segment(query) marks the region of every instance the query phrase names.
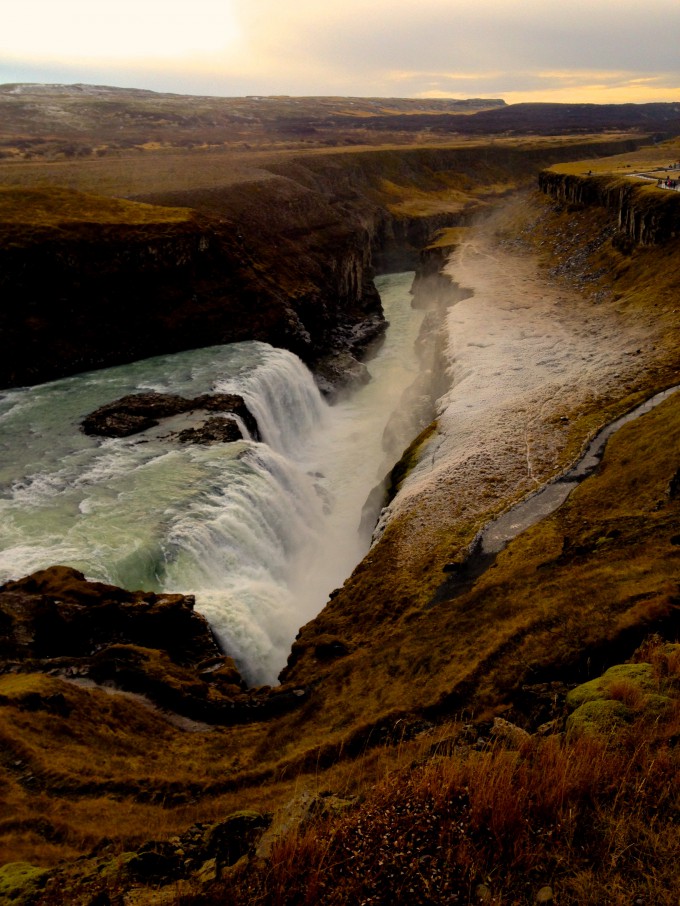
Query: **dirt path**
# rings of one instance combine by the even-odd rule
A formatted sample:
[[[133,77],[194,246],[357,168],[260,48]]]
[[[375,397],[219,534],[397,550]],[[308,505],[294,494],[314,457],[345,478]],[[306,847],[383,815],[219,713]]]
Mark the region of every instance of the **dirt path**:
[[[595,427],[593,417],[605,404],[627,396],[626,386],[645,368],[657,332],[653,322],[627,321],[617,311],[612,299],[597,300],[592,294],[552,281],[533,255],[515,243],[504,242],[497,234],[494,217],[472,227],[445,267],[455,281],[473,294],[450,309],[446,321],[446,368],[452,387],[438,402],[438,434],[392,504],[388,515],[407,515],[422,544],[432,543],[432,533],[451,531],[463,521],[485,519],[564,470]]]

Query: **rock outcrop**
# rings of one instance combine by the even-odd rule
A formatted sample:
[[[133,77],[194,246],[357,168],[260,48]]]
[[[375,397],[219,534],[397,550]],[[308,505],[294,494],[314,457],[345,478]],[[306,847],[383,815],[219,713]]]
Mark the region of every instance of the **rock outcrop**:
[[[99,408],[85,417],[82,423],[83,431],[89,435],[109,437],[124,437],[139,433],[156,426],[164,419],[191,412],[204,413],[223,413],[237,416],[242,422],[251,438],[259,441],[260,435],[256,419],[249,410],[241,396],[237,394],[205,394],[189,399],[176,395],[151,392],[129,395]],[[202,425],[188,428],[176,434],[181,442],[205,443],[218,441],[229,442],[244,437],[234,418],[213,417],[204,421]]]
[[[247,688],[232,659],[220,650],[204,617],[195,612],[193,596],[128,591],[102,583],[88,581],[73,568],[56,566],[0,587],[0,656],[4,673],[36,672],[108,684],[118,689],[143,694],[158,706],[207,723],[228,724],[266,718],[304,702],[307,693],[302,687]],[[63,704],[53,696],[41,696],[31,689],[15,697],[15,705],[26,710],[59,711]]]
[[[660,190],[653,185],[633,182],[629,179],[617,178],[607,175],[566,174],[555,170],[545,170],[539,174],[539,187],[553,199],[566,205],[589,206],[593,205],[606,209],[611,215],[621,236],[631,243],[649,246],[662,244],[676,238],[680,233],[680,193]]]

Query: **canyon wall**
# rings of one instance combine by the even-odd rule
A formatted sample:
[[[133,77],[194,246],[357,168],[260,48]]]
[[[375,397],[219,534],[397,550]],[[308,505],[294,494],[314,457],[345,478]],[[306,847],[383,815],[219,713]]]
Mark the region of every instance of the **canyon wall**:
[[[661,191],[653,184],[643,182],[635,183],[628,179],[606,175],[561,174],[558,170],[544,170],[539,175],[539,187],[551,198],[566,205],[597,206],[607,210],[616,220],[617,228],[630,242],[648,246],[661,244],[677,237],[680,230],[680,193],[671,190]]]
[[[534,177],[538,169],[557,160],[626,150],[635,143],[628,140],[555,146],[490,145],[480,148],[415,148],[273,157],[248,180],[236,181],[200,189],[179,189],[135,197],[157,205],[178,205],[190,209],[184,221],[148,223],[143,224],[76,222],[49,227],[33,223],[0,223],[0,337],[0,387],[24,385],[182,349],[253,339],[290,349],[321,373],[321,360],[335,353],[339,360],[327,370],[330,384],[352,370],[361,351],[384,329],[380,302],[372,282],[373,273],[415,268],[420,250],[438,228],[465,222],[498,193]]]

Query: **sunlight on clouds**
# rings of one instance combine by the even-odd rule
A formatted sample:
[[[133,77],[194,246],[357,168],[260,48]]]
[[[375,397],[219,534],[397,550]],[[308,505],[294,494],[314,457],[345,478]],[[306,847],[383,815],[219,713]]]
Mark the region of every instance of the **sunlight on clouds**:
[[[503,71],[496,71],[456,72],[452,73],[448,72],[408,71],[393,71],[386,74],[388,78],[393,82],[419,80],[454,81],[479,81],[487,79],[498,79],[504,76]]]
[[[565,103],[616,104],[668,102],[672,95],[680,100],[680,86],[667,88],[663,90],[647,88],[635,88],[617,87],[613,88],[601,85],[583,85],[576,88],[550,89],[531,91],[506,91],[502,93],[502,97],[508,104],[523,103]]]
[[[468,96],[483,97],[501,97],[509,103],[533,102],[588,103],[634,103],[680,101],[680,76],[677,72],[653,73],[637,71],[576,69],[570,70],[528,70],[464,71],[410,70],[390,71],[389,78],[395,89],[408,95],[428,99]]]
[[[375,0],[370,4],[353,0],[327,5],[312,0],[113,0],[6,0],[0,27],[0,70],[7,81],[75,81],[132,85],[182,93],[338,95],[428,97],[503,97],[508,100],[615,101],[674,100],[680,80],[676,37],[680,19],[680,0],[647,0],[644,8],[635,0],[574,0],[566,15],[563,0],[528,0],[524,5],[512,0],[422,0]]]
[[[145,0],[119,0],[114,4],[85,0],[21,0],[4,12],[0,37],[0,53],[31,59],[69,60],[117,59],[122,60],[178,57],[203,52],[215,52],[231,45],[239,38],[240,34],[229,0]]]

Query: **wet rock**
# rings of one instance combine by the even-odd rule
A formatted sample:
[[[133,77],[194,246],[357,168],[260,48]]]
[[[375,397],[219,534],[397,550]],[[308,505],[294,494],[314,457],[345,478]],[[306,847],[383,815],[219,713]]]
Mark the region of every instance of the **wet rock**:
[[[183,430],[177,436],[178,440],[183,443],[207,444],[216,443],[229,443],[242,439],[243,435],[237,424],[233,419],[215,417],[209,419],[198,427]]]
[[[221,652],[205,618],[195,612],[193,596],[132,592],[102,583],[88,582],[80,572],[68,567],[53,567],[0,587],[0,655],[14,670],[49,673],[56,676],[85,679],[147,696],[152,702],[195,722],[224,725],[267,719],[300,706],[309,697],[306,687],[291,684],[250,690],[241,677],[233,659]],[[27,687],[0,698],[0,705],[8,704],[27,710],[41,710],[67,717],[69,705],[62,695]]]
[[[368,368],[349,351],[343,350],[326,355],[315,362],[313,366],[314,377],[320,392],[330,400],[334,400],[342,393],[367,384],[370,380],[370,374]]]
[[[151,392],[129,395],[99,408],[84,418],[81,424],[83,431],[89,435],[111,437],[126,437],[146,430],[157,425],[164,419],[194,411],[230,413],[240,418],[253,439],[260,440],[258,423],[239,394],[205,394],[189,399],[176,395]],[[218,435],[216,422],[230,422],[232,427],[228,429],[225,424],[219,426],[221,432],[230,440],[240,439],[242,435],[234,420],[222,420],[214,418],[204,423],[204,428],[210,423],[213,436],[211,441],[201,440],[183,432],[178,436],[181,441],[210,442],[223,439]],[[234,432],[235,427],[238,431],[238,438]]]
[[[193,609],[195,604],[192,596],[127,591],[107,584],[87,581],[81,572],[69,567],[54,566],[0,587],[0,612],[4,626],[0,653],[6,660],[15,661],[89,657],[111,643],[125,643],[166,650],[171,659],[189,664],[222,656],[207,621]]]

